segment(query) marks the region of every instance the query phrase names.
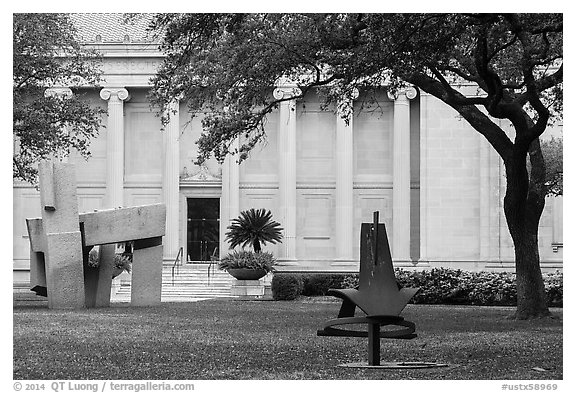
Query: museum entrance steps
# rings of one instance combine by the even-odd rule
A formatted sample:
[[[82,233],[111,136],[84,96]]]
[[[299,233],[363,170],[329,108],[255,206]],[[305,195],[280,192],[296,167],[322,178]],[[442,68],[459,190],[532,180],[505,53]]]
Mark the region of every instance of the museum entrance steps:
[[[209,263],[180,264],[173,269],[172,265],[164,265],[162,275],[162,292],[161,296],[162,302],[168,302],[191,301],[214,298],[231,297],[231,288],[232,284],[235,279],[226,272],[218,269],[216,265],[212,265],[210,269],[210,277],[208,274]],[[130,283],[130,274],[124,273],[117,278],[116,289],[112,291],[112,302],[129,302],[131,290]]]

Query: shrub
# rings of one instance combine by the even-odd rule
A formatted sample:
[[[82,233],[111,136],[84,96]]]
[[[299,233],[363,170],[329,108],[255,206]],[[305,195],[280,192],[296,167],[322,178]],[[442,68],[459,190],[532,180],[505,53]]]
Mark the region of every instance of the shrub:
[[[468,294],[469,304],[476,305],[516,305],[516,288],[515,275],[511,273],[501,272],[478,272],[473,275],[472,279],[465,283],[468,288]]]
[[[258,253],[251,251],[242,250],[240,251],[234,251],[223,257],[219,263],[219,269],[225,270],[241,268],[250,269],[264,269],[267,273],[273,271],[276,260],[271,252],[262,252]]]
[[[304,274],[302,278],[303,286],[302,295],[307,296],[326,296],[328,289],[335,288],[337,289],[344,288],[343,283],[345,276],[344,274]]]
[[[395,269],[397,280],[401,287],[419,287],[420,291],[414,296],[413,301],[415,303],[440,304],[451,298],[458,299],[461,295],[458,285],[461,281],[462,271],[443,268],[438,269],[434,269],[419,271],[407,271],[400,269]]]
[[[547,296],[547,302],[549,306],[558,307],[563,307],[563,272],[557,271],[553,273],[548,273],[543,275],[546,294]]]
[[[114,267],[117,269],[123,270],[129,273],[131,272],[131,267],[133,258],[133,254],[131,253],[123,253],[119,254],[115,254],[114,263]]]
[[[346,274],[343,279],[342,284],[342,288],[347,289],[358,289],[359,285],[359,274]]]
[[[131,267],[133,255],[132,252],[124,252],[122,253],[118,253],[114,255],[114,268],[118,269],[123,270],[129,273],[131,272]],[[94,268],[98,268],[100,264],[100,255],[99,257],[100,250],[100,246],[94,246],[90,251],[88,255],[88,266]]]
[[[411,303],[428,304],[459,304],[492,306],[490,305],[515,306],[517,302],[516,295],[516,282],[514,273],[506,272],[470,272],[457,269],[437,268],[419,271],[406,270],[395,268],[395,274],[400,287],[419,287],[420,291],[412,298]],[[558,272],[543,274],[548,307],[563,307],[563,273]],[[359,280],[359,274],[347,274],[342,277],[341,288],[358,288]],[[311,289],[304,292],[312,293]]]
[[[302,294],[303,284],[302,275],[296,274],[283,273],[281,274],[274,274],[271,284],[272,294],[274,300],[293,300]]]

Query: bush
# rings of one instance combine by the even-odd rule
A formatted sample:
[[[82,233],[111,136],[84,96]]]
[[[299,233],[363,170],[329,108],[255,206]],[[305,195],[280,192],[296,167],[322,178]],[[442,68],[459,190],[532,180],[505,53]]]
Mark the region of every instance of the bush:
[[[558,271],[555,272],[543,275],[546,294],[547,296],[547,302],[549,306],[558,307],[563,307],[563,273]]]
[[[488,306],[516,306],[516,274],[507,272],[470,272],[458,269],[436,268],[421,271],[395,269],[396,279],[401,287],[421,288],[410,302],[420,304],[462,304]],[[359,280],[359,274],[309,274],[304,276],[304,286],[303,295],[312,296],[324,296],[329,288],[358,288]],[[558,272],[543,274],[544,283],[548,307],[563,307],[563,273]]]
[[[412,299],[412,303],[433,304],[462,304],[490,306],[495,305],[515,306],[517,302],[516,295],[516,282],[514,273],[506,272],[469,272],[460,270],[441,268],[435,268],[430,270],[420,271],[406,271],[396,268],[396,276],[401,286],[412,287],[420,287],[420,291]],[[549,306],[562,306],[562,273],[557,273],[550,275],[543,275]]]
[[[302,294],[303,289],[303,285],[302,274],[297,274],[283,273],[281,274],[274,274],[271,284],[272,294],[274,300],[293,300]]]
[[[303,288],[302,295],[307,296],[326,296],[328,289],[334,288],[336,289],[345,288],[343,283],[345,276],[344,274],[303,274],[302,281],[303,279]]]
[[[342,288],[346,289],[350,288],[351,289],[358,289],[359,285],[359,274],[346,274],[342,282]]]
[[[271,252],[265,252],[257,253],[250,251],[240,250],[242,251],[234,251],[223,257],[219,264],[219,269],[224,270],[241,268],[250,269],[264,269],[267,273],[273,271],[276,260]]]
[[[445,303],[447,299],[452,299],[454,303],[464,302],[462,298],[462,290],[459,286],[462,280],[463,271],[443,268],[438,269],[434,269],[419,271],[407,271],[400,269],[395,269],[397,280],[401,287],[419,287],[420,291],[413,298],[414,303],[436,304]]]
[[[516,305],[517,301],[516,296],[516,282],[514,274],[502,272],[498,273],[494,272],[477,272],[468,281],[463,283],[468,292],[468,304],[477,305],[506,305],[511,306]]]
[[[132,252],[125,252],[121,253],[114,254],[114,268],[125,271],[129,273],[131,272],[131,268],[133,256]],[[100,264],[100,246],[95,246],[89,251],[88,258],[88,266],[94,268],[98,268]]]

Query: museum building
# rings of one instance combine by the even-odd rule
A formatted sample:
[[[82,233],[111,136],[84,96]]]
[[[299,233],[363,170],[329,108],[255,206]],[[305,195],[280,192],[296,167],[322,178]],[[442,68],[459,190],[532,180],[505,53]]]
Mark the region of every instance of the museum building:
[[[448,267],[472,270],[510,270],[514,268],[514,251],[502,207],[506,179],[502,161],[489,143],[452,109],[434,97],[414,88],[407,88],[393,95],[382,88],[372,109],[363,106],[363,91],[353,102],[354,114],[346,121],[333,111],[321,109],[318,95],[313,92],[300,100],[285,101],[266,119],[266,142],[256,147],[245,162],[238,164],[235,157],[228,157],[222,165],[211,159],[201,166],[195,165],[202,114],[190,115],[185,102],[175,102],[170,122],[165,128],[147,100],[150,80],[164,58],[141,24],[125,25],[118,14],[77,14],[73,17],[85,45],[99,50],[103,56],[104,80],[99,88],[87,87],[83,92],[86,100],[107,110],[101,130],[90,146],[91,158],[87,161],[75,153],[64,159],[76,166],[79,212],[163,202],[167,208],[164,262],[171,266],[181,249],[187,263],[205,263],[214,255],[224,255],[229,251],[224,236],[229,222],[243,210],[251,208],[268,208],[285,230],[282,244],[265,246],[280,260],[280,270],[325,272],[358,271],[360,224],[372,221],[372,213],[377,210],[386,227],[395,266],[413,268]],[[13,234],[14,282],[26,282],[29,276],[29,244],[25,218],[41,217],[39,192],[29,184],[15,181],[13,189]],[[541,263],[544,270],[561,269],[563,260],[562,197],[547,198],[539,234]],[[281,85],[270,88],[276,98],[290,97],[294,87]],[[49,89],[48,94],[71,94],[70,88]],[[561,125],[545,134],[561,135]]]

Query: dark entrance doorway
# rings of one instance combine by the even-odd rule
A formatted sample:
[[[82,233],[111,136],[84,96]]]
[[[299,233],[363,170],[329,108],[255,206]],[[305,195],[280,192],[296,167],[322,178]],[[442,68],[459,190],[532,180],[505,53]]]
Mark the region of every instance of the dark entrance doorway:
[[[187,206],[188,210],[187,217],[187,242],[188,262],[192,263],[197,262],[201,263],[210,261],[210,256],[214,254],[218,255],[219,231],[220,202],[219,198],[187,198]]]

